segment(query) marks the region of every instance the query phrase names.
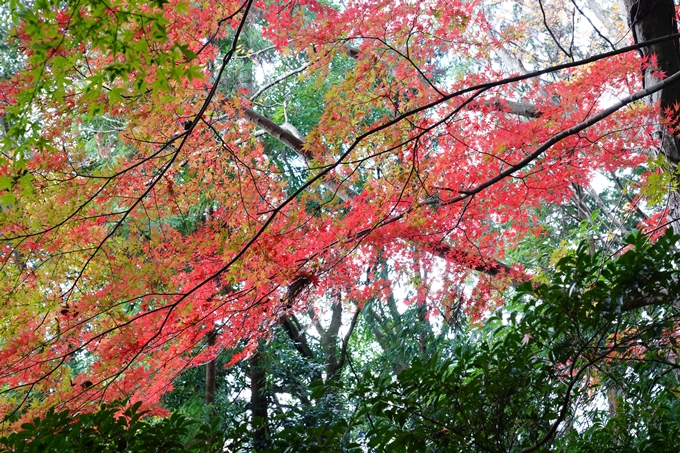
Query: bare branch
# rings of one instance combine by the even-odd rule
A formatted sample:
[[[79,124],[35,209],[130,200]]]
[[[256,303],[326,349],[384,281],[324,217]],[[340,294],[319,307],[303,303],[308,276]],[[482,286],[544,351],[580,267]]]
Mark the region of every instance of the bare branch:
[[[261,88],[254,94],[250,98],[251,102],[258,98],[263,92],[272,87],[284,81],[290,77],[297,74],[302,72],[309,67],[311,63],[308,63],[300,67],[290,71],[284,74],[278,78],[267,84]]]

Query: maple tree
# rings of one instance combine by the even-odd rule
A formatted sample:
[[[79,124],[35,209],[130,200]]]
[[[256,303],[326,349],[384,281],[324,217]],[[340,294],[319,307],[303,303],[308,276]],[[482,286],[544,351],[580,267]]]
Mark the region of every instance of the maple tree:
[[[0,110],[4,130],[0,174],[3,249],[0,366],[0,415],[10,419],[63,406],[80,409],[100,400],[133,399],[161,413],[156,404],[184,369],[211,361],[223,350],[235,351],[231,364],[251,355],[275,325],[323,300],[358,310],[371,300],[389,298],[395,281],[414,289],[405,302],[430,307],[429,315],[449,316],[457,308],[478,321],[492,310],[504,288],[531,279],[531,270],[502,260],[526,236],[543,234],[538,213],[545,205],[565,203],[598,172],[625,175],[657,156],[638,184],[648,188],[670,187],[666,209],[657,209],[640,227],[655,234],[679,217],[675,166],[680,148],[674,135],[679,62],[673,1],[661,2],[665,9],[652,9],[649,1],[626,3],[630,27],[614,19],[613,7],[584,2],[590,13],[523,2],[508,7],[477,2],[295,1],[152,2],[94,1],[11,3],[14,23],[8,41],[21,57],[19,66],[1,81]],[[442,276],[437,283],[414,278],[416,264]],[[384,259],[393,265],[391,274],[378,273]],[[532,58],[512,53],[525,48]],[[473,284],[470,294],[457,289]]]
[[[170,420],[126,428],[127,423],[105,406],[91,417],[70,421],[66,414],[49,412],[7,438],[0,438],[0,445],[31,448],[38,441],[40,450],[81,451],[77,446],[92,444],[93,425],[100,434],[98,445],[129,443],[132,430],[143,445],[129,445],[125,451],[152,450],[178,436],[187,449],[208,447],[205,434],[211,433],[213,450],[273,452],[383,451],[387,445],[391,451],[531,451],[548,446],[551,451],[675,451],[678,437],[677,417],[680,410],[676,394],[677,379],[667,359],[678,343],[674,337],[659,339],[659,332],[676,327],[679,312],[673,305],[677,295],[679,254],[674,245],[680,236],[667,233],[653,243],[640,234],[628,236],[631,248],[613,260],[604,253],[590,254],[588,241],[559,260],[548,284],[524,284],[505,306],[477,328],[456,328],[454,338],[444,329],[437,331],[423,318],[426,306],[413,306],[386,319],[391,304],[368,303],[363,317],[346,360],[351,364],[345,375],[328,375],[325,382],[304,383],[307,374],[318,374],[314,359],[297,352],[282,329],[277,329],[265,348],[258,348],[258,367],[265,367],[270,384],[262,396],[269,401],[268,437],[257,438],[263,420],[245,417],[243,364],[220,371],[219,403],[213,406],[201,402],[194,387],[203,385],[194,368],[175,381],[178,388],[163,398],[166,407],[176,407],[177,398],[196,401],[178,409]],[[174,423],[184,420],[184,413],[211,421],[209,432],[172,429]],[[366,334],[379,326],[384,333],[379,342],[385,353],[376,355]],[[304,345],[311,355],[321,352],[310,335]],[[602,389],[612,396],[608,409],[601,405]],[[289,394],[285,402],[276,396]],[[223,354],[221,364],[230,359]]]

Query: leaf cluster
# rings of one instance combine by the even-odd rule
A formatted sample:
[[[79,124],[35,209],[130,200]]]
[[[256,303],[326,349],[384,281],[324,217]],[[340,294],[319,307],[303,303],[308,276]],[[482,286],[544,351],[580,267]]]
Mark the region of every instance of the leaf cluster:
[[[141,402],[126,406],[122,401],[102,406],[98,411],[90,414],[72,414],[68,410],[59,412],[51,408],[42,418],[36,418],[30,423],[24,423],[19,431],[0,438],[0,451],[25,452],[57,452],[61,453],[90,451],[103,452],[124,452],[149,453],[154,452],[199,453],[221,451],[222,440],[216,434],[216,426],[204,425],[199,426],[193,439],[188,441],[186,436],[196,423],[177,413],[165,418],[146,417],[147,413],[141,410]]]
[[[669,331],[677,326],[678,263],[680,254],[675,247],[678,237],[669,232],[653,243],[640,234],[628,237],[631,248],[614,259],[599,254],[591,255],[585,242],[576,252],[561,259],[550,282],[536,287],[526,284],[520,287],[514,299],[480,328],[471,330],[455,339],[455,346],[449,355],[436,354],[428,359],[415,358],[396,378],[367,371],[353,392],[363,400],[360,413],[370,419],[372,428],[366,433],[368,444],[378,452],[389,446],[389,451],[531,451],[551,446],[561,451],[612,451],[633,448],[637,451],[673,451],[677,434],[678,405],[676,394],[676,339]],[[605,410],[602,402],[608,392],[612,395],[609,402],[615,409]]]

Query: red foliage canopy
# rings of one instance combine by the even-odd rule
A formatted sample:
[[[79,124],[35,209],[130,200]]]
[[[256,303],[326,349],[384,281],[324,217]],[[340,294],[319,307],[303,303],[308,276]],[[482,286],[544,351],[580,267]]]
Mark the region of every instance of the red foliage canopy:
[[[453,290],[467,280],[476,284],[474,293],[461,303],[475,317],[491,308],[493,291],[527,276],[519,263],[513,269],[499,261],[527,234],[542,234],[538,215],[543,205],[568,201],[576,184],[587,186],[594,173],[636,167],[648,159],[643,151],[655,147],[656,110],[636,101],[676,79],[641,87],[639,45],[607,51],[591,27],[568,50],[545,40],[537,12],[517,6],[523,26],[508,18],[512,10],[478,1],[397,2],[362,0],[335,5],[314,0],[276,1],[120,2],[39,2],[34,10],[18,12],[15,44],[25,57],[24,66],[2,84],[0,110],[6,130],[0,168],[2,288],[0,310],[0,415],[9,416],[22,404],[37,408],[58,404],[79,407],[93,401],[132,397],[153,405],[185,368],[209,361],[223,348],[242,351],[234,360],[244,357],[278,320],[333,292],[355,307],[391,292],[392,283],[376,274],[376,263],[387,260],[394,266],[393,280],[404,279],[414,290],[408,300],[446,312]],[[409,282],[414,263],[432,269],[437,282]],[[534,52],[530,70],[515,61],[514,47]],[[221,333],[213,346],[206,347],[206,335],[216,329]],[[305,135],[280,122],[283,112]],[[552,27],[564,27],[556,15]]]

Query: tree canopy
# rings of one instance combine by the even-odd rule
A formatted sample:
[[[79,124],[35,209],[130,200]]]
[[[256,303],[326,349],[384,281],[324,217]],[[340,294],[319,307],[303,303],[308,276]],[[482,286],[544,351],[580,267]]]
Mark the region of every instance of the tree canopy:
[[[165,415],[188,370],[206,364],[205,402],[215,403],[216,360],[229,367],[250,360],[239,381],[250,380],[252,426],[234,423],[234,430],[255,430],[254,449],[273,448],[274,417],[264,390],[277,363],[305,359],[279,386],[311,408],[311,394],[320,398],[315,424],[337,408],[364,407],[366,440],[346,439],[350,424],[340,416],[327,423],[350,449],[386,434],[415,449],[455,437],[459,449],[530,452],[595,427],[597,417],[580,427],[573,397],[597,407],[594,388],[611,389],[609,415],[638,410],[629,395],[651,392],[672,406],[677,328],[675,232],[680,214],[678,189],[680,78],[676,5],[670,0],[488,2],[484,1],[268,0],[184,1],[8,0],[0,27],[0,118],[2,125],[0,168],[0,413],[8,430],[45,413],[89,412],[105,401],[141,401],[150,414]],[[362,403],[337,402],[352,353],[367,348],[350,379],[363,391]],[[439,407],[462,394],[491,398],[483,407]],[[382,348],[384,372],[370,374],[371,343]],[[285,360],[265,351],[279,340],[287,345]],[[498,392],[510,383],[536,390],[522,394]],[[324,383],[318,392],[297,392],[313,381]],[[281,411],[279,433],[291,429]],[[625,382],[636,384],[637,393],[624,394]],[[323,430],[319,443],[337,438]],[[439,389],[449,379],[459,383]]]

